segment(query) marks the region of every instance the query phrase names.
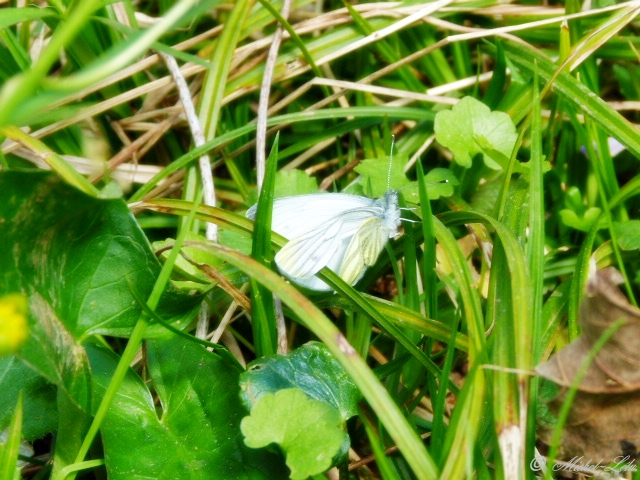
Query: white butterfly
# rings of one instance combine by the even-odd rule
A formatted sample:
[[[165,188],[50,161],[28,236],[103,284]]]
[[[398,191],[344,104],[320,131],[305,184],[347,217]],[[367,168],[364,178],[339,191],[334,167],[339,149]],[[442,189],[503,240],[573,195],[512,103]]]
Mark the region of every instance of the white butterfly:
[[[276,199],[273,206],[272,229],[290,241],[276,254],[275,261],[281,273],[297,284],[312,290],[322,291],[331,290],[327,284],[314,275],[325,266],[339,275],[347,284],[353,285],[361,278],[367,268],[375,263],[387,240],[396,236],[400,225],[400,213],[397,190],[390,190],[380,199],[371,199],[363,196],[335,193],[301,195]],[[246,217],[255,219],[257,204],[247,211]]]

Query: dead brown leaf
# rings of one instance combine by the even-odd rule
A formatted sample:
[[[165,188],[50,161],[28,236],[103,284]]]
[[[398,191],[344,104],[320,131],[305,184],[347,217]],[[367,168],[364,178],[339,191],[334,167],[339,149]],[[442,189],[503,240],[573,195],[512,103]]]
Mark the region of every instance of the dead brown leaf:
[[[581,336],[536,369],[539,374],[561,387],[561,392],[549,404],[550,411],[557,415],[567,392],[595,342],[615,322],[623,318],[626,322],[617,330],[597,355],[580,384],[563,432],[557,458],[568,459],[583,457],[596,463],[601,460],[604,464],[621,461],[626,456],[628,461],[635,460],[640,442],[640,310],[631,305],[617,286],[622,280],[621,274],[612,267],[598,272],[589,279],[586,294],[581,304],[579,320],[582,330]],[[539,437],[546,445],[552,440],[553,428],[540,427]]]

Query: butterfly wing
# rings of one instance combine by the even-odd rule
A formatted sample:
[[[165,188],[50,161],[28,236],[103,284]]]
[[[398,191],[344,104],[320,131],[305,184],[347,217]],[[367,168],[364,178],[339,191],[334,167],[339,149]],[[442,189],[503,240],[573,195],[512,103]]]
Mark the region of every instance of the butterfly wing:
[[[361,227],[363,223],[370,219],[372,214],[369,209],[363,207],[342,212],[327,221],[304,233],[294,238],[283,247],[276,255],[275,260],[280,270],[288,276],[295,279],[296,277],[305,278],[314,275],[322,268],[329,265],[333,259],[339,260],[344,254],[347,245],[349,241]]]
[[[400,222],[400,213],[398,207],[398,195],[396,191],[390,191],[380,199],[374,202],[374,206],[378,208],[377,214],[363,222],[350,241],[342,260],[339,275],[346,282],[353,285],[360,279],[366,269],[375,263],[386,243],[387,239],[397,235]]]
[[[334,218],[289,241],[276,255],[275,260],[280,270],[289,276],[305,278],[313,275],[327,264],[338,246],[344,237],[340,230],[343,222],[338,218]]]
[[[383,248],[389,236],[389,232],[385,229],[381,217],[372,217],[363,223],[353,236],[347,248],[341,264],[339,275],[346,282],[352,285],[358,281],[363,274],[366,268],[374,264]]]
[[[358,280],[366,267],[374,263],[383,247],[387,237],[396,235],[399,222],[399,212],[397,208],[397,193],[393,192],[377,200],[355,195],[343,194],[314,194],[281,198],[274,201],[272,224],[273,230],[290,240],[276,255],[275,260],[280,271],[286,276],[300,285],[313,290],[329,290],[329,286],[314,275],[325,266],[336,272],[340,272],[341,277],[352,284]],[[255,219],[256,205],[247,212],[247,218]],[[347,265],[343,265],[346,257]]]
[[[320,193],[280,198],[275,200],[273,206],[272,229],[289,240],[293,239],[329,221],[343,212],[356,208],[364,207],[372,204],[375,200],[355,195],[335,193]],[[247,211],[246,216],[251,219],[255,219],[257,204]]]

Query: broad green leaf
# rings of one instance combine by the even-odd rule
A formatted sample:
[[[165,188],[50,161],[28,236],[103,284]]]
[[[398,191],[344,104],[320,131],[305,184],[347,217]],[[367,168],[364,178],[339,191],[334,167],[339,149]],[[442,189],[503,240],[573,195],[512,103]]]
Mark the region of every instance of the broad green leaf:
[[[24,392],[23,405],[24,416],[22,434],[25,439],[32,441],[43,437],[48,433],[53,432],[56,428],[58,420],[56,405],[56,389],[54,385],[43,378],[16,357],[0,357],[0,431],[7,427],[10,420],[10,414],[17,401],[20,391]]]
[[[553,399],[557,397],[560,392],[558,385],[547,379],[543,378],[540,383],[540,387],[538,391],[538,399],[536,411],[537,423],[544,427],[552,427],[556,425],[557,417],[551,410],[548,405]]]
[[[624,250],[636,250],[640,249],[640,220],[627,220],[629,221],[615,223],[614,228],[619,246]]]
[[[282,170],[276,173],[275,184],[274,197],[277,198],[314,193],[318,191],[317,183],[315,179],[304,172],[302,170]]]
[[[286,388],[275,393],[262,396],[254,406],[249,417],[243,419],[241,425],[242,432],[245,436],[245,443],[252,448],[260,448],[276,442],[285,453],[287,465],[291,470],[290,478],[303,480],[313,475],[321,474],[331,467],[333,457],[338,454],[347,434],[340,426],[341,421],[338,411],[326,403],[307,397],[304,392],[296,388]]]
[[[2,171],[0,175],[0,216],[5,220],[0,225],[0,236],[5,242],[0,253],[0,294],[23,291],[28,300],[28,324],[29,336],[16,355],[21,361],[49,383],[57,387],[55,410],[46,418],[48,427],[57,413],[56,447],[53,453],[53,475],[74,461],[90,422],[91,376],[86,353],[80,342],[83,337],[94,334],[127,335],[141,314],[137,299],[144,299],[150,292],[160,267],[145,237],[122,200],[102,200],[84,194],[69,186],[52,173],[36,172]],[[190,316],[190,309],[199,298],[173,294],[164,296],[165,302],[159,310],[164,317],[171,317],[178,313]],[[1,386],[14,395],[18,385],[7,385],[0,378]],[[152,333],[166,335],[166,329],[154,325]]]
[[[466,168],[470,168],[475,155],[482,154],[485,164],[490,168],[496,170],[505,167],[504,162],[511,157],[517,138],[516,127],[507,113],[496,111],[492,112],[488,107],[472,97],[465,97],[450,110],[441,111],[436,116],[434,128],[438,142],[452,151],[456,162]],[[492,150],[503,156],[498,159],[498,155],[491,155]]]
[[[57,386],[56,405],[58,419],[57,436],[53,458],[53,474],[74,461],[90,422],[91,375],[85,350],[75,340],[51,306],[42,296],[34,292],[29,298],[29,337],[18,353],[20,359],[48,381]]]
[[[62,328],[77,341],[93,333],[126,337],[142,312],[137,300],[146,299],[152,288],[160,266],[145,236],[123,201],[118,199],[106,200],[90,197],[68,186],[52,173],[4,171],[0,173],[0,215],[4,220],[0,226],[0,237],[5,242],[0,253],[0,294],[23,290],[29,296],[39,294],[39,306],[54,313]],[[164,319],[181,316],[191,317],[191,310],[200,302],[200,297],[169,292],[165,294],[159,313]],[[165,334],[166,330],[158,326],[152,326],[147,335]]]
[[[487,214],[492,214],[496,208],[496,204],[498,200],[502,186],[504,182],[504,178],[503,174],[498,176],[494,176],[488,179],[480,185],[478,187],[473,193],[469,201],[470,205],[474,210]]]
[[[161,413],[157,412],[152,395],[140,377],[130,369],[106,416],[101,429],[107,471],[110,479],[153,478],[157,480],[181,478],[197,479],[275,479],[286,478],[286,470],[281,459],[265,451],[248,449],[244,444],[239,426],[240,420],[245,413],[239,400],[238,377],[242,369],[223,349],[220,354],[208,351],[198,344],[176,337],[169,340],[150,340],[147,345],[149,371],[161,404]],[[94,375],[94,409],[104,393],[118,360],[118,356],[104,347],[90,343],[86,345]]]
[[[222,245],[230,247],[246,255],[250,255],[252,243],[251,237],[226,228],[219,228],[218,242]]]
[[[311,398],[321,401],[330,405],[338,411],[343,422],[358,413],[357,405],[360,400],[360,394],[353,381],[344,368],[333,356],[325,345],[319,342],[310,342],[286,355],[275,355],[252,362],[240,377],[240,384],[242,392],[242,399],[246,406],[251,412],[262,396],[274,393],[283,389],[298,388]]]

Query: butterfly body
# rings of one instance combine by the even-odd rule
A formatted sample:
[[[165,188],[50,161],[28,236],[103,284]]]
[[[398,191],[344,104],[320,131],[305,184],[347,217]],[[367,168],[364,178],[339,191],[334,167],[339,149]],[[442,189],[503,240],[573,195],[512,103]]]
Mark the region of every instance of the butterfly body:
[[[275,261],[280,271],[291,280],[299,285],[314,290],[330,290],[329,286],[314,275],[325,266],[339,274],[342,279],[352,285],[360,279],[367,267],[374,265],[388,238],[396,237],[400,223],[397,191],[391,190],[379,199],[371,199],[363,196],[335,193],[303,195],[276,199],[273,206],[272,229],[290,241],[276,254]],[[248,218],[255,218],[256,210],[255,205],[247,213]]]

